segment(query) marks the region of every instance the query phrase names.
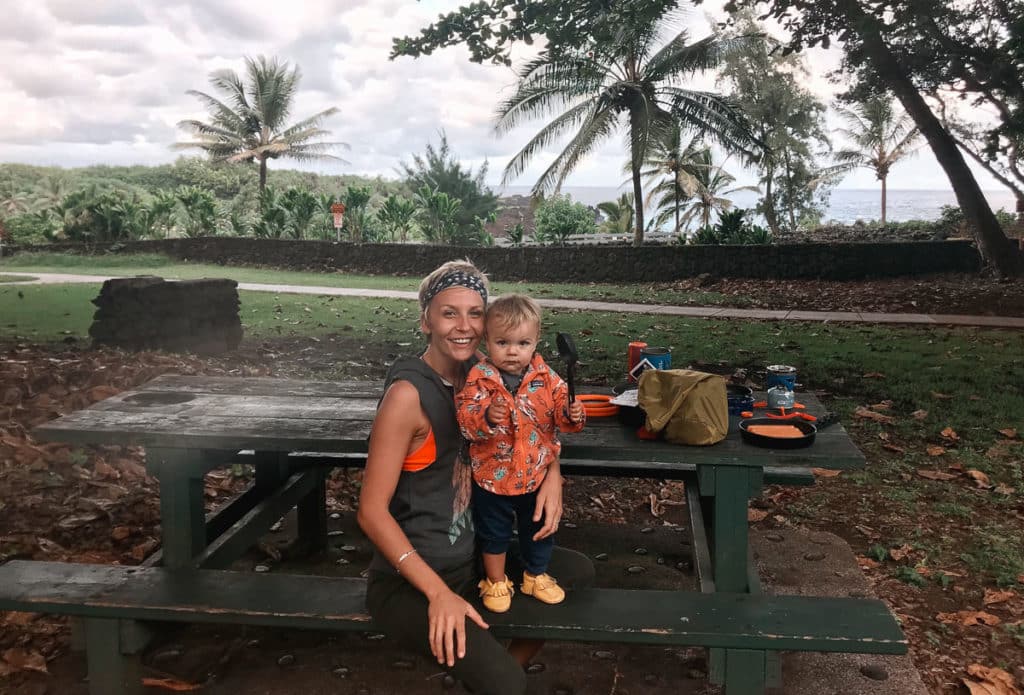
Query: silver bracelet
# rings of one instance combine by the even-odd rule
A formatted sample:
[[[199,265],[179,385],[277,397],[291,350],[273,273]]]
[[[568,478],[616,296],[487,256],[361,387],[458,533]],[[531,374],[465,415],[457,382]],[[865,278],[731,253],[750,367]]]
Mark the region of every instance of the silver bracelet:
[[[412,548],[399,556],[395,565],[396,569],[400,572],[400,565],[409,557],[417,552],[416,548]]]

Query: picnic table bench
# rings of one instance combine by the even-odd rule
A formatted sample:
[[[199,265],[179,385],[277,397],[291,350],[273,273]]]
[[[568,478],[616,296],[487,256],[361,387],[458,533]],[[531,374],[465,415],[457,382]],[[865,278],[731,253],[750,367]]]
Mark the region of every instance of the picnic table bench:
[[[365,631],[374,629],[363,607],[364,584],[358,579],[224,571],[289,510],[297,507],[298,539],[314,548],[326,544],[325,474],[333,466],[361,466],[381,385],[364,383],[166,376],[36,428],[38,438],[80,444],[129,444],[146,446],[147,467],[161,482],[161,551],[142,568],[14,561],[0,567],[0,609],[66,614],[84,618],[91,695],[141,692],[136,657],[149,635],[143,626],[165,622],[217,622]],[[811,467],[856,469],[865,461],[839,425],[820,432],[814,446],[799,450],[762,450],[742,442],[735,432],[714,447],[687,447],[637,440],[632,429],[614,419],[592,420],[582,433],[565,435],[562,456],[564,473],[685,479],[694,561],[701,591],[610,589],[596,588],[570,592],[564,604],[540,607],[517,601],[509,613],[487,618],[498,636],[710,647],[712,681],[724,684],[728,695],[757,694],[776,681],[779,650],[905,653],[906,641],[889,609],[880,600],[763,595],[749,554],[747,504],[766,481],[806,485]],[[203,474],[241,458],[254,464],[255,476],[249,489],[209,516],[203,509]],[[800,394],[810,413],[822,411],[816,398]]]

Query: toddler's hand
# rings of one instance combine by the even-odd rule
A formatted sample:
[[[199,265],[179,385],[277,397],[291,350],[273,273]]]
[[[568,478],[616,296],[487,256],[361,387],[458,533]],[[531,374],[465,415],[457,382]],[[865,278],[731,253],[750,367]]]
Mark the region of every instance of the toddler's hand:
[[[499,395],[487,410],[486,416],[489,422],[495,426],[508,424],[510,417],[510,410],[503,397]]]
[[[573,423],[578,423],[584,420],[585,415],[585,411],[584,407],[580,401],[574,400],[571,404],[568,411],[569,418]]]

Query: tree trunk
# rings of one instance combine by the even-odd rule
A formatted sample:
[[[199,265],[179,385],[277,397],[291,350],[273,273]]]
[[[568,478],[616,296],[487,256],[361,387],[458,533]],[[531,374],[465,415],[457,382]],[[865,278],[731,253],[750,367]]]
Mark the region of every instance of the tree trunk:
[[[637,115],[630,113],[630,126],[633,130],[631,134],[631,164],[635,213],[635,228],[633,245],[638,247],[643,244],[644,236],[644,225],[643,194],[641,182],[641,166],[644,153],[636,151],[636,144],[635,135],[639,126]]]
[[[883,176],[881,179],[881,224],[884,228],[886,224],[887,196],[887,177]]]
[[[981,254],[1002,276],[1021,275],[1023,264],[1019,255],[1011,246],[953,138],[946,130],[927,104],[884,40],[877,20],[865,14],[856,0],[850,0],[844,4],[861,40],[866,54],[873,67],[893,91],[918,126],[950,181],[966,220],[974,230]]]
[[[259,163],[259,190],[261,193],[265,190],[267,177],[267,163],[266,158],[260,158]]]
[[[677,237],[680,235],[680,202],[678,181],[676,181],[674,187],[674,205],[675,227],[675,233]],[[1021,209],[1020,201],[1018,201],[1018,209]]]
[[[778,236],[779,232],[777,213],[775,207],[772,190],[774,173],[774,167],[765,171],[765,184],[764,213],[765,217],[773,236]]]

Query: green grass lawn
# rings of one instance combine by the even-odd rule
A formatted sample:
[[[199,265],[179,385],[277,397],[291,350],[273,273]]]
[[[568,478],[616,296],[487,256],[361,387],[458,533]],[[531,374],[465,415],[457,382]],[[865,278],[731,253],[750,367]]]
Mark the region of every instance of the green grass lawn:
[[[11,283],[20,282],[33,279],[31,275],[0,274],[0,283]]]
[[[193,279],[207,277],[231,278],[239,282],[415,291],[421,278],[417,277],[375,276],[344,273],[318,273],[244,267],[235,267],[179,262],[158,254],[83,256],[67,254],[32,253],[21,254],[0,260],[0,272],[11,271],[62,273],[111,276],[147,274],[173,279]],[[540,297],[550,298],[710,306],[721,305],[727,297],[719,293],[673,291],[659,288],[656,294],[648,285],[623,286],[604,284],[571,284],[494,282],[493,293],[523,292]],[[730,305],[745,305],[748,301],[731,297]]]
[[[911,544],[930,567],[963,568],[1006,585],[1024,572],[1024,544],[1020,544],[1024,450],[1018,439],[1024,432],[1024,332],[971,328],[904,327],[717,320],[561,310],[545,311],[541,351],[555,363],[554,335],[558,330],[574,334],[581,356],[579,375],[584,383],[610,385],[624,380],[627,342],[637,339],[671,348],[674,365],[730,372],[745,368],[756,374],[768,363],[796,365],[803,388],[818,390],[841,418],[870,463],[866,471],[843,475],[844,485],[819,485],[784,512],[808,523],[848,530],[858,523],[887,530],[871,542],[881,548]],[[340,334],[383,354],[411,353],[423,342],[416,329],[417,306],[413,301],[294,295],[242,291],[241,318],[249,340]],[[97,285],[0,286],[0,340],[57,343],[70,337],[85,339],[94,309],[90,301],[99,291]],[[908,582],[922,579],[914,567],[892,562],[893,575]],[[854,417],[857,407],[870,408],[893,419],[887,423]],[[935,480],[921,475],[921,471],[952,473],[955,479]],[[971,470],[989,477],[987,487],[974,483]],[[320,378],[345,376],[343,356],[336,372]],[[1015,441],[997,430],[1020,432]],[[849,517],[862,512],[869,521]]]

